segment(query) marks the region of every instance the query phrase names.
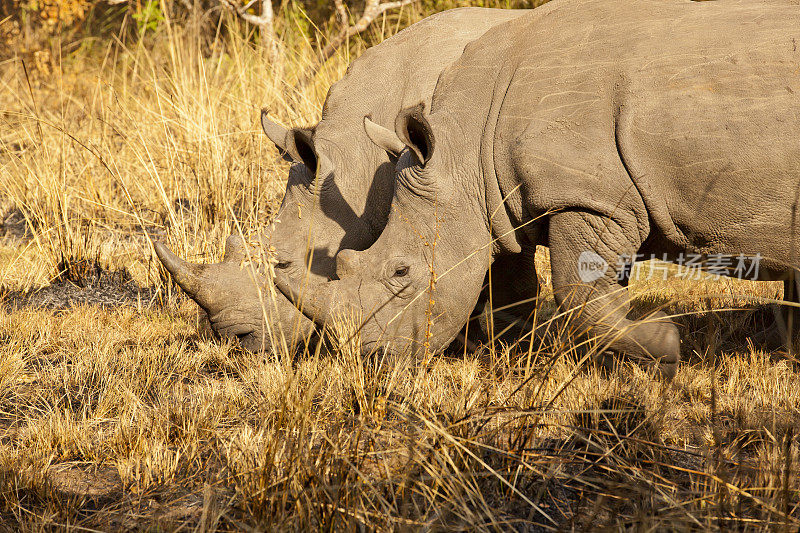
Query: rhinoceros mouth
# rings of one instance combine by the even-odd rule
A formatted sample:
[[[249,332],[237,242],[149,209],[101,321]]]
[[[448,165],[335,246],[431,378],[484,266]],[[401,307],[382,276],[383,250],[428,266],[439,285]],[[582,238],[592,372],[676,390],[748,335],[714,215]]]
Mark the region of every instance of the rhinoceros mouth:
[[[370,354],[377,351],[382,349],[377,341],[371,340],[370,341],[362,342],[361,349],[362,353],[366,354]]]
[[[260,329],[260,326],[250,321],[233,319],[217,320],[213,317],[209,317],[213,329],[222,335],[230,335],[240,338],[247,335],[255,333]]]

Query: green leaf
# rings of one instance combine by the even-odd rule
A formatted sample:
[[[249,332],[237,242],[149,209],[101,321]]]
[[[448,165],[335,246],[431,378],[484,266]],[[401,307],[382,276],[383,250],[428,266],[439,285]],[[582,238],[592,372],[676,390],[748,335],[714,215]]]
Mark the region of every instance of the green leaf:
[[[161,10],[159,0],[148,0],[141,8],[138,12],[131,15],[136,22],[140,33],[143,34],[147,31],[156,31],[159,25],[165,18]]]

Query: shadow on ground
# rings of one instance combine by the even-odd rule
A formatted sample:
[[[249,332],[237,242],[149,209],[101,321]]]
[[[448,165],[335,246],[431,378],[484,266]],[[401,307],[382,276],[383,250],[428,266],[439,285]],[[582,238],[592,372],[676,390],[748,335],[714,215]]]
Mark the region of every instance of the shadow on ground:
[[[150,307],[158,302],[158,290],[140,287],[126,270],[116,271],[109,271],[94,262],[82,262],[71,265],[49,285],[29,291],[10,290],[0,285],[0,306],[9,311],[24,308],[66,309],[79,305],[92,305],[104,308],[111,308],[123,305],[131,305],[139,307]]]

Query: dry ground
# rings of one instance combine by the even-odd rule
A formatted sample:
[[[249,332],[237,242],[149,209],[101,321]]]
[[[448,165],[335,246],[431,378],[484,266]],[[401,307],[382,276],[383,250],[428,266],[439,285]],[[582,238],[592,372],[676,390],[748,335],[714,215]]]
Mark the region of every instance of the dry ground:
[[[748,340],[770,321],[771,309],[761,301],[779,297],[781,289],[773,284],[722,281],[647,280],[632,284],[641,308],[665,307],[682,326],[685,362],[669,385],[630,365],[607,373],[585,364],[587,353],[550,340],[507,347],[498,343],[471,353],[438,357],[426,364],[402,359],[360,358],[347,342],[327,353],[254,355],[213,339],[203,328],[194,304],[180,297],[155,264],[150,239],[165,238],[180,255],[198,261],[219,260],[225,235],[255,232],[266,223],[280,199],[286,169],[257,127],[258,110],[266,105],[286,124],[310,124],[317,118],[327,85],[343,74],[348,57],[334,58],[315,85],[295,92],[290,83],[309,55],[301,43],[272,63],[246,43],[230,36],[207,56],[190,30],[168,27],[151,43],[73,53],[26,69],[15,59],[0,66],[0,529],[42,530],[66,527],[79,531],[133,529],[203,530],[326,529],[658,529],[797,530],[800,523],[800,365],[785,353],[763,353]],[[554,308],[546,291],[541,307],[542,321]],[[549,275],[545,253],[540,258],[545,286]]]

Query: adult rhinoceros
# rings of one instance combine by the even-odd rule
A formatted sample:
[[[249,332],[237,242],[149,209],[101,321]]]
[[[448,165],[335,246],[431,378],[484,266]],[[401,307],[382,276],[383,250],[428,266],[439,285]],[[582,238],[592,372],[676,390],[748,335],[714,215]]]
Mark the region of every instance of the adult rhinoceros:
[[[550,247],[553,289],[558,304],[567,309],[582,305],[579,324],[584,332],[603,337],[610,351],[657,363],[668,376],[674,372],[680,357],[679,330],[660,313],[645,320],[629,320],[624,257],[654,253],[675,260],[686,254],[752,256],[746,267],[761,279],[787,279],[798,265],[800,183],[800,7],[791,1],[723,0],[699,3],[673,0],[555,0],[521,18],[490,31],[467,47],[462,57],[440,76],[428,114],[421,105],[400,112],[395,125],[396,134],[412,151],[401,160],[390,218],[380,238],[366,251],[343,250],[337,257],[338,280],[315,288],[302,302],[306,313],[319,323],[353,308],[367,319],[361,333],[365,349],[381,344],[428,343],[433,351],[446,345],[464,323],[478,295],[485,272],[493,260],[539,243]],[[275,284],[292,299],[301,300],[294,278],[281,274]],[[434,293],[430,296],[431,271],[436,273]]]
[[[402,144],[384,140],[385,150],[370,142],[364,128],[364,115],[372,115],[368,125],[374,126],[373,135],[378,140],[381,134],[380,123],[391,124],[400,110],[419,101],[429,101],[441,71],[459,56],[466,45],[492,27],[518,17],[527,11],[477,8],[459,8],[430,16],[368,50],[350,65],[345,76],[330,88],[319,123],[311,129],[286,129],[273,122],[262,112],[263,130],[283,155],[292,161],[286,192],[272,234],[263,238],[273,247],[278,262],[276,268],[312,284],[326,281],[335,275],[334,255],[342,248],[364,249],[373,243],[385,226],[394,188],[395,154],[404,148]],[[254,279],[250,268],[242,265],[249,256],[242,238],[232,236],[227,241],[224,261],[218,264],[196,265],[182,261],[160,242],[156,244],[156,253],[177,282],[208,314],[213,329],[224,337],[236,337],[245,348],[256,350],[269,346],[272,341],[287,342],[306,336],[312,326],[281,294],[273,301],[266,286],[268,280],[261,274]],[[535,287],[526,293],[517,290],[510,298],[523,299],[535,291]],[[534,269],[532,257],[520,257],[519,264]]]

